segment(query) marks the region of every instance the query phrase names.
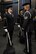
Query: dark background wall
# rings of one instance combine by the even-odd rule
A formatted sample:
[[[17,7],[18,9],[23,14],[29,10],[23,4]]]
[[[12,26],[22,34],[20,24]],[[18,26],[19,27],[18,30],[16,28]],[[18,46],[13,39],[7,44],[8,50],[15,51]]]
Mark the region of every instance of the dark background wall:
[[[33,6],[30,7],[35,8],[36,8],[36,0],[20,0],[18,1],[20,1],[20,8],[24,8],[22,6],[23,3],[29,2],[30,4],[30,1],[31,1],[31,5]],[[18,3],[14,4],[13,3],[14,13],[16,16],[18,13]],[[11,0],[14,2],[17,2],[18,0]],[[0,9],[1,9],[1,5],[0,4]],[[1,3],[1,0],[0,1]],[[0,10],[0,11],[1,11],[1,10]]]
[[[13,14],[17,15],[18,13],[18,3],[14,4],[13,5],[14,11],[15,13]],[[30,4],[30,0],[19,0],[20,5],[20,9],[24,8],[22,6],[22,4],[27,2],[28,3],[29,2]],[[17,0],[13,0],[13,2],[17,2]]]
[[[32,8],[36,8],[36,0],[31,0],[31,2]]]

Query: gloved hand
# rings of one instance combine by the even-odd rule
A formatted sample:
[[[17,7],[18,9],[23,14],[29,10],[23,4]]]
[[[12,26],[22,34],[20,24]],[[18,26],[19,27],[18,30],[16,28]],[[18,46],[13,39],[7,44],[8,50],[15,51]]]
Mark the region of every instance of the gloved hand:
[[[24,30],[24,28],[21,29]]]
[[[20,28],[20,25],[17,26]]]
[[[7,28],[5,27],[3,27],[5,32],[8,32]]]
[[[8,30],[6,29],[3,30],[6,32],[8,32]]]

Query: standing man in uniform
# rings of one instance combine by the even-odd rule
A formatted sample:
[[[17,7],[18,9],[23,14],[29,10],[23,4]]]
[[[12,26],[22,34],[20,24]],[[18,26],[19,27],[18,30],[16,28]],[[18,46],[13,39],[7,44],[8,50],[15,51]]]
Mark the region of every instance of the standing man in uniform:
[[[20,40],[19,38],[20,42],[20,43],[24,43],[24,41],[22,40],[24,40],[23,36],[22,32],[23,34],[22,28],[24,20],[23,13],[23,9],[20,9],[19,14],[17,19],[18,27],[20,26],[19,36]]]
[[[8,31],[10,36],[10,38],[12,43],[12,38],[14,27],[14,20],[13,9],[12,5],[7,5],[6,10],[7,8],[7,14],[5,11],[4,17],[6,17],[6,23]],[[10,45],[9,40],[8,38],[8,45]]]
[[[18,28],[20,26],[21,29],[23,24],[24,19],[23,14],[23,9],[20,9],[19,12],[18,19],[17,17]],[[21,36],[21,30],[20,28],[19,36]]]
[[[23,3],[24,9],[24,21],[23,26],[24,30],[25,42],[26,43],[25,48],[26,53],[28,54],[27,47],[27,41],[26,38],[27,40],[26,35],[26,31],[28,35],[29,47],[29,53],[31,54],[31,34],[32,34],[31,30],[32,18],[30,8],[30,3],[25,3],[24,5]]]

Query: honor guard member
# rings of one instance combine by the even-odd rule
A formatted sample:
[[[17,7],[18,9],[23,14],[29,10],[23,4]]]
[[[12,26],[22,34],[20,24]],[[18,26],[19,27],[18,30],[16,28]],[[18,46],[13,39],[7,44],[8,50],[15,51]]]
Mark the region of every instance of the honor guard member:
[[[20,9],[17,21],[18,25],[19,28],[20,26],[19,35],[19,42],[23,44],[24,44],[24,40],[23,33],[23,29],[22,31],[24,19],[23,14],[23,9]]]
[[[24,18],[23,15],[23,9],[20,9],[19,12],[18,19],[17,17],[18,28],[20,26],[19,38],[21,35],[21,30],[23,23]]]
[[[11,4],[6,6],[7,12],[6,14],[6,10],[4,16],[5,18],[6,16],[6,21],[7,29],[9,33],[11,41],[12,42],[12,38],[14,27],[14,20],[13,9],[12,5]],[[9,40],[8,38],[8,44],[6,45],[10,45]],[[13,44],[14,43],[12,43],[12,44]]]
[[[26,53],[28,54],[27,47],[27,46],[29,43],[29,50],[30,54],[31,54],[31,33],[32,35],[31,28],[32,21],[30,8],[30,3],[25,3],[24,5],[23,3],[24,12],[24,16],[23,14],[24,18],[24,21],[23,26],[24,30],[25,42],[26,43],[25,48]],[[26,33],[27,31],[28,39],[29,42],[27,45],[27,39],[26,41],[27,37],[26,39]]]

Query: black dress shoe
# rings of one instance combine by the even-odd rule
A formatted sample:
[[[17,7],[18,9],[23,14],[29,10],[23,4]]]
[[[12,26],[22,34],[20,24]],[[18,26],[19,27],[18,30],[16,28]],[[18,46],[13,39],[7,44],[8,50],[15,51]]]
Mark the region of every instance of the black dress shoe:
[[[23,50],[25,54],[33,54],[31,53],[26,51],[28,50],[25,49]]]
[[[25,48],[24,50],[22,51],[26,53],[27,52]]]

